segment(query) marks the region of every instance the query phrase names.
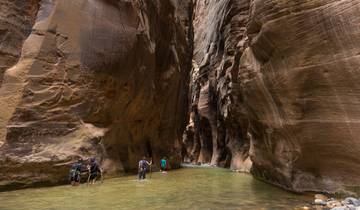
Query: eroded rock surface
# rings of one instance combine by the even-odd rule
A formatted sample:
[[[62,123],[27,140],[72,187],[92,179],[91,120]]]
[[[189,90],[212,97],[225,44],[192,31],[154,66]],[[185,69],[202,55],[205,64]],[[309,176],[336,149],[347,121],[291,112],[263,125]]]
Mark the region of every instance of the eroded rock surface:
[[[31,32],[31,28],[34,23],[36,14],[38,10],[38,4],[39,0],[33,0],[23,1],[19,0],[13,1],[8,1],[4,0],[0,2],[0,65],[0,86],[3,78],[4,71],[16,63],[20,56],[22,44],[25,39]]]
[[[185,161],[204,162],[221,165],[230,165],[232,169],[249,170],[247,159],[249,155],[252,163],[251,171],[255,176],[274,184],[295,191],[336,191],[342,186],[360,185],[360,158],[359,119],[360,95],[358,82],[360,62],[360,0],[325,0],[291,1],[259,0],[235,1],[230,0],[218,1],[197,0],[194,22],[194,61],[191,86],[191,103],[192,111],[189,124],[184,134],[184,147]]]
[[[13,186],[18,187],[45,183],[52,184],[65,181],[68,165],[78,157],[97,156],[108,173],[116,174],[135,170],[139,158],[144,155],[152,156],[156,162],[162,156],[168,156],[173,167],[180,162],[180,140],[184,129],[183,122],[189,107],[190,119],[183,135],[183,161],[214,164],[242,171],[250,171],[257,177],[284,188],[295,191],[335,191],[344,186],[357,186],[360,182],[359,106],[360,101],[358,80],[360,61],[360,0],[318,0],[296,1],[266,0],[76,0],[69,1],[55,0],[0,0],[0,165],[0,186]],[[190,83],[189,96],[187,85],[189,79]]]
[[[189,1],[154,0],[138,0],[134,1],[122,0],[74,0],[10,1],[4,0],[0,2],[1,25],[6,31],[0,29],[0,41],[5,39],[0,48],[1,54],[5,54],[0,61],[0,65],[6,69],[0,89],[0,141],[1,187],[21,187],[39,184],[54,184],[66,181],[69,164],[79,157],[97,156],[108,173],[130,172],[136,170],[138,161],[143,155],[150,156],[156,161],[162,156],[170,157],[170,163],[174,168],[180,161],[180,148],[176,147],[181,139],[183,122],[186,115],[188,73],[191,68],[191,5]],[[18,63],[15,61],[20,54],[21,46],[22,50]],[[21,34],[22,26],[27,29]],[[20,33],[6,32],[13,30]]]
[[[237,73],[239,68],[239,60],[247,44],[247,38],[245,33],[249,15],[249,1],[234,1],[227,0],[223,1],[197,1],[194,10],[194,50],[193,67],[191,85],[191,109],[190,122],[184,134],[184,143],[186,148],[184,161],[191,162],[210,163],[214,165],[229,166],[233,169],[248,171],[251,165],[248,152],[250,145],[249,139],[246,132],[247,120],[239,118],[238,98],[239,94]]]

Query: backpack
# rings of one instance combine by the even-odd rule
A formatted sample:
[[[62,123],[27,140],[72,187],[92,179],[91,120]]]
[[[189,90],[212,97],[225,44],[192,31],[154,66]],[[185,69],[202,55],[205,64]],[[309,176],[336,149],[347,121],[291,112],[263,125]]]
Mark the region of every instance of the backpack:
[[[145,160],[141,160],[139,163],[141,169],[143,169],[143,170],[147,168],[147,162]]]
[[[90,169],[91,173],[99,172],[100,171],[99,166],[97,163],[98,162],[93,162],[92,164],[91,162]]]
[[[81,164],[75,163],[77,164],[73,164],[70,170],[70,174],[69,172],[70,177],[74,177],[78,175],[79,173],[80,175],[81,168]]]

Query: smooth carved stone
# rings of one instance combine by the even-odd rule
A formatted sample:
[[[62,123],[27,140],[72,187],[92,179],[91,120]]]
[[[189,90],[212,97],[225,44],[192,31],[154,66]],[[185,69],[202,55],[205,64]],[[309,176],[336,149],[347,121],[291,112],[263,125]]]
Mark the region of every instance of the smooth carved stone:
[[[198,0],[194,9],[194,47],[193,68],[190,85],[191,101],[190,100],[191,111],[188,129],[184,133],[184,161],[196,163],[198,162],[227,167],[239,171],[249,171],[251,167],[251,162],[249,156],[250,141],[246,126],[248,125],[247,119],[240,119],[242,109],[239,105],[238,75],[239,65],[239,60],[247,44],[247,38],[245,34],[247,21],[248,22],[250,2],[246,0],[234,1],[230,0],[218,1],[208,1]]]
[[[211,1],[197,0],[194,12],[194,61],[191,83],[191,132],[187,129],[184,134],[186,140],[184,160],[192,162],[207,162],[236,169],[248,168],[256,177],[292,191],[323,191],[334,192],[346,186],[360,186],[360,146],[359,142],[360,102],[359,70],[360,62],[360,14],[360,0],[319,0],[297,1],[255,0],[237,0]],[[244,165],[247,159],[251,159],[252,165]]]
[[[253,1],[248,29],[251,33],[249,49],[242,59],[247,57],[248,62],[246,66],[240,65],[240,70],[252,71],[256,76],[242,83],[242,92],[245,99],[243,104],[246,108],[252,121],[254,145],[253,170],[255,175],[263,178],[272,183],[297,191],[335,191],[342,185],[360,185],[360,159],[359,155],[360,149],[358,136],[360,112],[358,112],[359,98],[358,72],[360,46],[353,43],[359,43],[360,37],[356,35],[360,32],[359,27],[360,17],[358,13],[360,6],[360,1],[330,1],[316,0],[299,3],[282,1],[261,0]],[[274,130],[271,135],[265,132],[269,127]],[[262,170],[267,172],[263,177]]]
[[[192,6],[189,1],[117,0],[99,0],[95,1],[79,0],[64,1],[60,0],[26,1],[14,1],[0,0],[0,38],[1,42],[0,53],[13,56],[19,55],[22,46],[21,56],[16,65],[12,59],[4,61],[15,65],[10,68],[6,63],[5,72],[0,89],[0,164],[2,168],[0,172],[0,189],[15,188],[38,185],[49,185],[67,182],[69,165],[79,157],[86,158],[96,156],[109,176],[126,172],[136,171],[138,160],[144,155],[150,157],[156,162],[163,156],[167,156],[172,167],[179,167],[181,151],[179,147],[187,109],[187,93],[188,75],[191,68],[191,26],[189,16]],[[11,31],[4,36],[2,28]],[[10,2],[23,2],[14,7]],[[6,12],[16,19],[7,18]],[[0,55],[0,72],[3,63]],[[29,29],[24,34],[21,27]]]

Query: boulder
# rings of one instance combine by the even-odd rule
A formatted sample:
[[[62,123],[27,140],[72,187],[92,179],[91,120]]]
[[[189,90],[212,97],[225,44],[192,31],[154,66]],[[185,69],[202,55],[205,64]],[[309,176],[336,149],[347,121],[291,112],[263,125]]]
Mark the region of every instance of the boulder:
[[[348,197],[344,199],[343,203],[349,205],[360,206],[360,200],[357,199],[352,197]]]
[[[318,205],[325,206],[327,205],[327,202],[321,199],[315,199],[314,204],[314,205]]]
[[[329,208],[333,208],[342,206],[341,202],[339,201],[334,200],[332,201],[328,201],[326,202],[326,206]]]
[[[320,194],[315,194],[314,198],[315,196],[315,199],[320,199],[324,201],[327,201],[329,199],[326,195]]]

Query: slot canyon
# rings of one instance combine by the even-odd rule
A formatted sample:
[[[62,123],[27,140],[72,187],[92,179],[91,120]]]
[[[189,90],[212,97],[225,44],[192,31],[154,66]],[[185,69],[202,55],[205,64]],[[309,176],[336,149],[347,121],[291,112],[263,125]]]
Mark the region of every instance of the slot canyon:
[[[164,156],[168,158],[171,168],[179,168],[181,163],[208,164],[251,174],[256,178],[293,192],[337,192],[360,187],[360,110],[360,85],[356,82],[360,76],[360,0],[306,0],[296,1],[274,0],[4,0],[0,0],[0,191],[30,187],[67,184],[69,166],[78,158],[96,157],[107,175],[111,177],[137,172],[139,159],[146,156],[157,162]]]

